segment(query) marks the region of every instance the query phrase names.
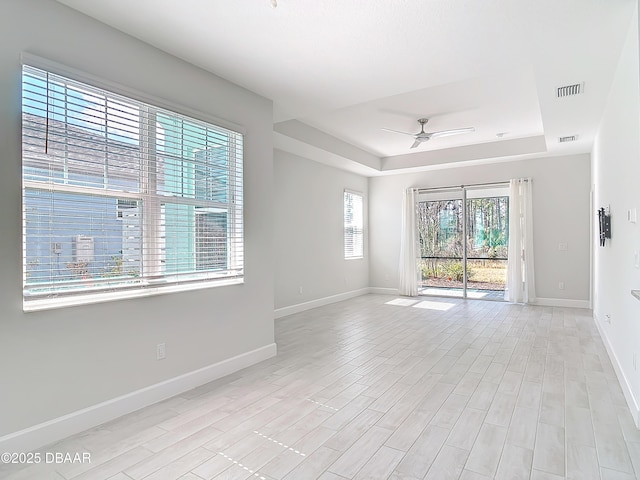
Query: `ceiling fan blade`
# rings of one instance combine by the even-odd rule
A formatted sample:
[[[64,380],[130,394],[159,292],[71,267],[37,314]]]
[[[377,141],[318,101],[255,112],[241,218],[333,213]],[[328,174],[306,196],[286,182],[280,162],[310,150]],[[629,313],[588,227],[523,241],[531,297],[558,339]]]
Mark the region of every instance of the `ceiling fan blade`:
[[[447,130],[430,133],[430,137],[433,138],[443,137],[448,136],[466,133],[472,132],[476,131],[474,127],[466,127],[466,128]]]
[[[410,148],[415,148],[421,144],[423,142],[421,142],[417,140],[416,140]]]
[[[405,135],[409,135],[410,136],[415,137],[415,134],[399,131],[386,128],[381,128],[382,130]]]

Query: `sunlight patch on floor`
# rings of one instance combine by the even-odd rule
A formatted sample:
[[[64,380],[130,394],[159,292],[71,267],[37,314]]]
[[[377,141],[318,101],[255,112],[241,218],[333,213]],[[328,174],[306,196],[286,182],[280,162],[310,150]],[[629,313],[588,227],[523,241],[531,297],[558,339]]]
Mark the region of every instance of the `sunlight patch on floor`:
[[[384,303],[389,305],[404,306],[412,306],[418,302],[418,300],[415,300],[407,298],[397,298],[395,299]]]
[[[446,311],[455,306],[456,304],[452,303],[433,301],[427,301],[425,300],[413,305],[414,308],[429,309],[431,310]]]
[[[409,298],[397,298],[384,303],[390,305],[411,307],[425,309],[435,310],[442,311],[446,311],[455,306],[455,303],[451,303],[439,301],[416,300]]]

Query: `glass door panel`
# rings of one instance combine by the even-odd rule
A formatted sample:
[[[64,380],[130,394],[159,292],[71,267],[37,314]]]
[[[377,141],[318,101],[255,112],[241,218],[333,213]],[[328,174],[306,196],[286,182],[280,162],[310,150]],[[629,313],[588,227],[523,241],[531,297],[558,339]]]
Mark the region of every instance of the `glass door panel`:
[[[509,201],[508,196],[481,196],[483,192],[476,192],[468,191],[468,197],[476,196],[476,198],[467,198],[466,204],[467,260],[466,264],[467,278],[467,297],[474,298],[503,299],[506,282],[507,256],[508,250],[508,215]],[[485,194],[496,195],[492,191]]]
[[[464,297],[463,234],[463,198],[446,198],[430,200],[421,198],[417,205],[418,219],[417,224],[419,233],[421,285],[421,294],[427,294]],[[453,197],[458,194],[450,195],[448,196]]]

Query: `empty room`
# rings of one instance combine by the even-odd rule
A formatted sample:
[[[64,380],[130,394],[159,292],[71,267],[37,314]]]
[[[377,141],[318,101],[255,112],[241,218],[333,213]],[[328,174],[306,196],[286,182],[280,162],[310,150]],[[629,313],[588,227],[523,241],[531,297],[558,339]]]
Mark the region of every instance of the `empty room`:
[[[640,42],[638,0],[486,0],[295,1],[291,0],[0,0],[0,478],[10,480],[483,480],[640,479],[640,225]]]

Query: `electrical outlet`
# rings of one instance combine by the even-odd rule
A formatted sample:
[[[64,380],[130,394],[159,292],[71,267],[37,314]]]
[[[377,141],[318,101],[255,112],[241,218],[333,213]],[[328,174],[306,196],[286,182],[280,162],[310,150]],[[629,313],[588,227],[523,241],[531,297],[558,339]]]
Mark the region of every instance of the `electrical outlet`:
[[[611,322],[611,315],[609,314],[605,314],[605,322],[610,324]]]
[[[298,294],[299,292],[299,294],[303,294],[303,287],[301,286],[299,286]]]
[[[634,371],[637,371],[637,352],[634,352],[633,355],[633,367]]]
[[[559,243],[558,246],[558,250],[561,251],[566,251],[568,250],[568,246],[567,243]]]
[[[564,282],[559,282],[558,287],[560,290],[564,290],[565,288],[565,286]]]
[[[161,360],[166,358],[166,344],[164,343],[158,343],[157,346],[156,350],[157,356],[157,360]]]

